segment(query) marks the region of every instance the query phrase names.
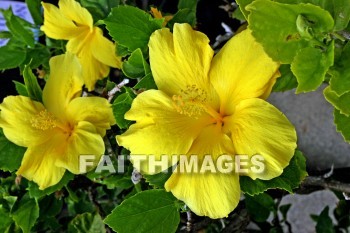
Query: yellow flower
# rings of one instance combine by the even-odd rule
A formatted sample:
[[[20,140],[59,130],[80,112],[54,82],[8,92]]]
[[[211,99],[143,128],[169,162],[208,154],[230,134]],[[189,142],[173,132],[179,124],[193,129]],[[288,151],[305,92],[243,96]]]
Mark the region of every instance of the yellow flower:
[[[258,154],[264,158],[265,169],[260,173],[255,173],[250,170],[244,175],[265,180],[279,176],[292,158],[296,145],[296,133],[294,127],[282,113],[264,100],[269,94],[278,74],[278,64],[270,59],[264,52],[262,46],[255,42],[250,31],[246,30],[235,36],[213,57],[214,52],[209,45],[209,39],[203,34],[194,30],[187,24],[175,24],[173,34],[167,29],[158,30],[151,36],[149,44],[152,73],[159,90],[148,90],[138,95],[134,101],[130,110],[125,114],[125,118],[136,122],[123,135],[117,136],[118,143],[131,151],[131,159],[134,163],[143,154],[156,156],[156,161],[161,160],[161,155],[170,156],[174,155],[199,156],[201,161],[205,155],[211,155],[214,161],[221,155],[228,155],[235,159],[239,155],[247,155],[251,157]],[[182,200],[198,215],[204,215],[213,218],[221,218],[227,216],[238,204],[240,196],[239,174],[235,171],[230,173],[174,172],[165,184],[166,190],[172,192],[178,199]],[[153,173],[148,163],[140,163],[140,172]],[[170,166],[176,162],[165,164]]]
[[[75,174],[80,173],[79,166],[79,155],[95,155],[95,165],[105,150],[103,138],[106,132],[115,121],[113,115],[110,105],[106,99],[99,97],[80,97],[83,83],[81,76],[81,67],[75,55],[69,54],[56,56],[50,60],[50,76],[43,90],[43,104],[39,102],[34,101],[27,97],[21,96],[12,96],[6,97],[0,107],[1,112],[0,117],[0,125],[6,137],[11,141],[20,146],[28,147],[24,155],[21,166],[17,172],[17,175],[21,175],[30,180],[32,180],[38,184],[40,189],[44,189],[59,182],[64,174],[66,169]]]
[[[83,68],[83,72],[84,82],[89,91],[93,90],[96,81],[105,77],[109,74],[110,67],[121,68],[121,58],[116,56],[115,51],[115,47],[113,43],[103,36],[103,33],[101,29],[93,25],[93,20],[91,14],[77,2],[74,0],[60,0],[58,4],[60,8],[48,3],[42,3],[44,10],[44,25],[40,28],[49,37],[56,39],[68,40],[66,47],[67,51],[77,55]]]

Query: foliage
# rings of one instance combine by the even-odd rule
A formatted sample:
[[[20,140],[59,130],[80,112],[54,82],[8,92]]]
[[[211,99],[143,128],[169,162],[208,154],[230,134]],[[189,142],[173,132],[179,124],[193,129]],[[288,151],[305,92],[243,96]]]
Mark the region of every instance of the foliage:
[[[121,70],[113,70],[106,79],[98,82],[94,91],[83,94],[109,98],[116,124],[104,137],[106,152],[110,157],[115,169],[107,167],[100,173],[91,172],[80,175],[75,175],[67,171],[59,183],[44,190],[40,190],[37,184],[16,175],[26,149],[9,141],[4,130],[0,128],[0,232],[88,232],[101,233],[113,231],[124,233],[133,232],[177,232],[187,227],[198,231],[204,229],[208,232],[218,232],[225,229],[229,231],[233,223],[248,221],[254,222],[262,232],[281,232],[284,225],[288,227],[287,215],[290,205],[279,205],[280,195],[275,196],[273,192],[284,195],[299,189],[301,184],[307,175],[305,156],[298,150],[281,175],[271,180],[254,180],[246,176],[240,178],[241,189],[245,197],[238,206],[227,218],[220,220],[210,220],[193,214],[184,203],[165,190],[164,186],[171,174],[171,167],[167,172],[143,176],[134,170],[127,156],[129,152],[118,146],[115,137],[128,129],[133,122],[125,119],[125,114],[131,107],[136,96],[144,91],[157,88],[153,77],[148,54],[148,43],[152,33],[159,29],[173,30],[174,23],[187,23],[194,27],[198,26],[197,0],[180,0],[170,20],[166,22],[164,17],[157,17],[150,13],[150,6],[141,7],[137,1],[87,0],[80,0],[81,5],[91,13],[95,26],[99,26],[116,44],[116,54],[124,58]],[[337,131],[341,133],[345,141],[350,142],[350,9],[350,0],[236,0],[239,8],[235,9],[233,16],[245,20],[257,42],[262,44],[266,53],[275,61],[281,64],[279,71],[281,75],[272,89],[273,93],[295,89],[296,94],[316,90],[325,82],[324,97],[334,108],[334,120]],[[42,90],[50,73],[49,58],[66,52],[66,42],[46,37],[39,29],[44,20],[39,0],[26,0],[34,23],[30,23],[15,15],[12,9],[2,9],[0,12],[5,19],[8,32],[0,32],[0,37],[9,39],[8,43],[0,49],[0,71],[15,69],[20,70],[23,81],[12,81],[18,95],[26,96],[37,102],[42,102]],[[316,221],[315,232],[337,232],[350,226],[349,203],[342,198],[334,211],[336,224],[332,223],[328,206],[317,216],[312,216]],[[246,210],[247,216],[244,220],[238,218],[242,208]],[[121,84],[124,78],[130,79],[129,85]],[[163,16],[169,16],[169,12],[162,12]],[[123,172],[115,171],[124,166]],[[271,215],[275,221],[269,222]]]

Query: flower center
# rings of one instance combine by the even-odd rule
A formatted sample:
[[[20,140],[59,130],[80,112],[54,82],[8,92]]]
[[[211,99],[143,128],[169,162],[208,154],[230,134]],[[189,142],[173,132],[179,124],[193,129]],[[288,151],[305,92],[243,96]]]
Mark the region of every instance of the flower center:
[[[174,95],[172,97],[175,109],[181,114],[188,115],[188,116],[198,118],[198,116],[205,112],[214,118],[216,122],[222,122],[223,118],[220,114],[207,103],[207,93],[203,90],[199,88],[195,85],[188,85],[184,91],[183,89],[180,91],[181,95]]]
[[[30,119],[31,124],[34,128],[42,130],[46,130],[54,128],[58,125],[58,122],[54,116],[46,110],[41,110],[40,113]]]

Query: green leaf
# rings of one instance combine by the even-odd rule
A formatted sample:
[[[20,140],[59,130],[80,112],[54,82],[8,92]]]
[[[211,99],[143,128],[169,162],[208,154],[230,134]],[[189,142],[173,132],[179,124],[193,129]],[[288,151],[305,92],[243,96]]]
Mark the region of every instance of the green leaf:
[[[85,213],[75,217],[69,224],[69,232],[72,233],[105,233],[106,231],[104,224],[100,215],[99,214]]]
[[[171,167],[166,170],[157,174],[151,175],[144,174],[143,176],[149,184],[158,188],[164,188],[164,186],[165,182],[169,179],[172,174],[172,168],[174,167]]]
[[[300,50],[295,57],[291,65],[291,69],[293,73],[296,77],[298,81],[298,86],[296,92],[297,93],[312,91],[316,90],[320,86],[324,80],[329,67],[333,65],[334,59],[334,43],[330,43],[332,44],[328,47],[328,50],[323,52],[320,48],[307,47]]]
[[[170,193],[163,190],[149,190],[140,192],[122,202],[122,204],[116,207],[110,215],[103,221],[115,231],[121,233],[125,233],[136,232],[141,233],[148,232],[157,233],[170,232],[175,232],[180,221],[180,216],[176,198]]]
[[[23,156],[26,150],[26,148],[17,146],[8,140],[5,136],[2,129],[0,129],[0,170],[12,172],[16,170],[20,167]]]
[[[124,117],[125,113],[131,108],[131,105],[133,100],[136,96],[130,88],[125,87],[123,88],[127,91],[126,92],[119,95],[114,101],[112,105],[112,108],[115,119],[117,124],[119,128],[124,129],[128,127],[130,123],[130,121],[126,120]]]
[[[26,195],[22,197],[22,198],[16,205],[17,208],[11,213],[11,215],[16,224],[22,229],[24,233],[29,233],[31,229],[34,225],[39,216],[39,207],[37,202],[36,199],[32,199],[27,195]]]
[[[350,43],[347,43],[343,48],[343,49],[339,58],[335,61],[335,65],[331,68],[330,73],[332,77],[330,81],[330,86],[333,91],[339,96],[345,94],[345,93],[350,91],[350,65],[349,67],[350,61]]]
[[[241,12],[247,21],[248,18],[249,12],[249,11],[246,10],[246,6],[253,2],[255,0],[236,0],[236,1],[239,6],[239,8]]]
[[[139,81],[133,88],[136,89],[143,89],[143,88],[147,90],[152,89],[157,89],[157,86],[155,82],[151,73],[149,74],[148,74]]]
[[[232,18],[238,19],[238,20],[242,21],[246,21],[246,19],[241,10],[239,6],[238,8],[235,9],[232,14]]]
[[[348,116],[350,115],[350,104],[349,106],[350,100],[350,92],[348,92],[340,96],[338,96],[329,86],[325,88],[323,92],[326,99],[329,102],[338,110],[341,111],[339,112]]]
[[[43,23],[43,17],[41,13],[41,0],[25,0],[26,3],[32,17],[35,24],[38,25],[42,25]]]
[[[120,1],[118,0],[112,0],[114,1],[108,0],[81,0],[81,5],[89,11],[92,15],[95,22],[106,17],[111,10],[111,8],[118,6]]]
[[[6,25],[10,31],[13,35],[15,37],[21,41],[26,45],[33,47],[35,46],[35,40],[33,32],[25,27],[23,22],[24,20],[14,15],[11,8],[7,10],[0,10],[6,20]]]
[[[132,78],[140,78],[145,76],[145,75],[150,73],[150,69],[149,65],[144,58],[141,49],[136,49],[131,55],[127,61],[123,62],[122,69],[123,72],[127,77]]]
[[[167,28],[168,27],[171,29],[173,29],[174,24],[177,23],[187,23],[191,25],[191,26],[195,26],[196,21],[196,17],[195,12],[189,9],[182,9],[180,10],[179,10],[167,24]]]
[[[321,213],[318,217],[316,227],[316,232],[319,233],[334,233],[335,231],[333,225],[332,219],[328,216],[329,208],[328,206],[324,208]]]
[[[35,48],[31,49],[27,49],[27,57],[24,62],[24,64],[28,64],[32,69],[38,68],[41,65],[47,66],[48,67],[50,57],[51,59],[51,54],[48,48],[49,47],[44,46],[40,45],[42,46],[36,46]]]
[[[13,81],[15,85],[16,90],[18,94],[24,96],[28,97],[29,95],[27,89],[25,85],[19,82],[13,80]]]
[[[269,216],[271,211],[275,211],[276,207],[274,201],[272,197],[265,193],[263,193],[253,196],[245,195],[245,199],[246,207],[250,215],[255,221],[260,222],[265,222]]]
[[[343,114],[338,110],[336,109],[334,109],[334,120],[336,127],[337,131],[341,133],[345,141],[347,141],[349,144],[350,142],[350,117]]]
[[[272,59],[288,64],[292,62],[295,56],[300,49],[314,45],[323,46],[321,42],[327,35],[324,34],[332,31],[334,24],[333,19],[329,12],[317,6],[309,4],[300,4],[296,5],[284,4],[267,0],[256,0],[245,8],[250,12],[248,19],[249,27],[258,42],[262,43],[266,52],[269,54]],[[308,30],[312,32],[313,40],[301,36],[297,26],[297,19],[301,14],[308,23]]]
[[[287,213],[289,210],[291,206],[291,204],[287,204],[279,206],[279,211],[281,212],[284,222],[287,218]]]
[[[348,26],[350,19],[350,0],[333,0],[334,8],[333,16],[335,21],[334,31],[339,31],[344,29]]]
[[[127,48],[131,52],[139,48],[145,53],[148,48],[148,42],[151,34],[156,30],[161,28],[162,26],[163,19],[155,19],[149,14],[135,7],[124,5],[126,6],[120,6],[113,8],[111,13],[104,21],[109,32],[113,39],[119,44]]]
[[[279,70],[281,74],[281,77],[279,77],[273,87],[272,91],[275,92],[281,92],[293,89],[297,87],[298,83],[296,78],[293,74],[291,70],[290,65],[286,64],[284,64],[280,66]]]
[[[280,176],[270,180],[261,180],[259,179],[253,180],[249,177],[245,176],[240,177],[240,182],[241,190],[245,193],[251,195],[255,195],[263,192],[269,189],[274,189],[276,188],[285,190],[292,194],[294,188],[297,188],[303,179],[307,176],[305,158],[300,151],[296,151],[288,166],[284,169],[282,174]]]
[[[178,4],[178,8],[179,10],[182,9],[187,9],[185,8],[192,10],[192,11],[196,11],[198,0],[179,0]]]
[[[24,83],[25,83],[29,97],[33,100],[37,101],[42,102],[42,90],[38,83],[37,78],[32,72],[30,65],[26,65],[23,72]]]
[[[31,181],[29,182],[28,187],[29,194],[31,198],[37,198],[37,199],[47,195],[49,195],[57,191],[62,189],[63,187],[67,185],[69,181],[73,180],[74,176],[73,174],[67,171],[66,171],[60,182],[53,186],[47,188],[43,190],[40,190],[38,185],[35,183]]]
[[[6,229],[9,228],[13,221],[11,217],[10,216],[9,212],[5,209],[4,210],[3,205],[0,204],[0,232],[6,232]]]
[[[8,46],[2,46],[4,47],[0,47],[0,55],[1,53],[0,60],[0,70],[3,70],[15,68],[19,66],[24,61],[26,57],[26,53],[25,50],[19,48],[15,48]]]

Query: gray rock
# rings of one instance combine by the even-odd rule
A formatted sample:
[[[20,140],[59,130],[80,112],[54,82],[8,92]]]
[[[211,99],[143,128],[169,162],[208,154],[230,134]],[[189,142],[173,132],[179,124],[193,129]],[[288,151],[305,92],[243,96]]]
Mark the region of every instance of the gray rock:
[[[272,93],[268,100],[271,103],[281,110],[295,126],[298,134],[298,147],[303,152],[307,159],[307,164],[310,169],[320,170],[321,169],[329,169],[333,165],[336,167],[346,167],[350,166],[350,145],[344,141],[340,133],[336,132],[336,128],[333,121],[333,107],[324,99],[323,92],[325,85],[316,91],[302,94],[295,95],[295,90],[293,90],[281,93]]]

